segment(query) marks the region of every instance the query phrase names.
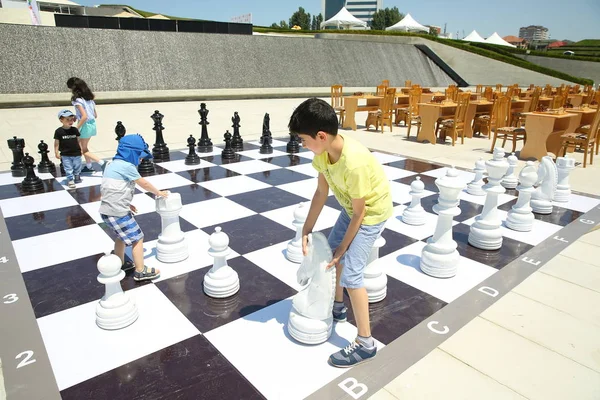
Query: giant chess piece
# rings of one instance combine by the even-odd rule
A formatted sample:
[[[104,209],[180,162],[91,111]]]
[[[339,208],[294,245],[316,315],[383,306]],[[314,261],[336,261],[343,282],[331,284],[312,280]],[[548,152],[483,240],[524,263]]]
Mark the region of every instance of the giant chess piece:
[[[503,239],[501,228],[502,222],[497,213],[498,201],[498,196],[506,191],[500,183],[509,167],[509,163],[504,157],[504,150],[501,148],[495,148],[493,154],[493,159],[486,162],[488,174],[488,183],[482,187],[487,193],[482,213],[475,218],[475,222],[471,225],[468,239],[468,243],[477,248],[484,250],[496,250],[501,248]]]
[[[474,168],[475,175],[474,179],[467,185],[467,193],[476,196],[481,196],[485,195],[485,191],[482,188],[485,183],[483,178],[485,171],[485,162],[481,157],[475,164],[475,170]]]
[[[151,159],[147,158],[143,158],[138,167],[138,172],[139,172],[141,176],[147,176],[153,174],[155,171],[154,163]]]
[[[228,266],[226,258],[230,253],[229,240],[228,235],[221,231],[221,227],[216,227],[214,232],[209,238],[209,242],[210,248],[208,252],[214,259],[214,263],[210,270],[205,274],[203,286],[205,293],[209,296],[215,298],[224,298],[232,296],[239,291],[240,285],[239,278],[237,272]]]
[[[23,138],[18,138],[14,135],[13,138],[7,140],[9,148],[13,153],[13,161],[11,167],[11,173],[13,177],[22,177],[26,176],[26,169],[23,163],[23,153],[25,145],[25,142]]]
[[[538,182],[536,182],[537,187],[531,198],[531,206],[534,213],[541,214],[551,214],[553,209],[552,200],[557,187],[558,179],[558,173],[556,165],[550,156],[543,156],[538,169]]]
[[[41,156],[41,160],[38,166],[38,172],[43,173],[48,173],[52,172],[56,170],[56,165],[49,159],[48,152],[49,154],[48,145],[42,139],[38,145],[38,152]]]
[[[530,206],[530,200],[534,190],[533,186],[538,179],[538,175],[533,161],[528,161],[519,175],[519,184],[516,189],[519,193],[517,201],[508,212],[505,224],[508,228],[516,231],[525,232],[531,231],[535,219]]]
[[[125,276],[125,272],[121,269],[122,265],[121,261],[118,256],[107,252],[104,256],[99,259],[97,266],[99,273],[97,280],[106,286],[105,294],[96,306],[96,323],[100,328],[110,330],[122,329],[134,323],[138,317],[138,309],[134,301],[130,299],[129,294],[123,291],[120,282]]]
[[[314,232],[308,235],[308,253],[297,272],[297,282],[304,286],[293,298],[287,327],[290,335],[299,342],[307,344],[317,344],[325,342],[331,336],[333,323],[332,309],[335,297],[336,275],[335,265],[328,270],[324,269],[333,256],[326,237],[320,232]]]
[[[447,169],[446,176],[436,179],[435,183],[439,190],[439,198],[438,202],[434,207],[434,211],[438,216],[437,222],[434,235],[428,239],[425,247],[423,248],[421,256],[420,267],[423,272],[433,277],[444,278],[455,276],[458,268],[460,256],[457,250],[457,243],[453,240],[452,233],[453,218],[460,215],[461,211],[458,206],[459,202],[458,198],[461,191],[465,188],[465,183],[458,177],[458,172],[455,168]]]
[[[117,124],[115,128],[116,138],[115,140],[120,141],[120,140],[126,133],[126,129],[124,125],[123,125],[121,121],[117,121]]]
[[[180,194],[171,192],[168,197],[156,197],[156,211],[161,217],[161,233],[158,237],[158,241],[156,246],[157,256],[156,256],[159,261],[167,263],[174,263],[182,261],[189,257],[188,246],[183,233],[180,227],[179,215],[182,209],[182,203]]]
[[[168,148],[164,141],[163,134],[164,127],[162,123],[164,116],[156,109],[154,113],[151,117],[154,123],[153,129],[156,133],[156,140],[152,150],[152,154],[156,162],[160,162],[169,161],[170,159],[169,149]]]
[[[560,203],[568,202],[571,194],[569,179],[570,172],[575,168],[575,159],[565,156],[563,157],[558,157],[556,161],[558,176],[558,180],[556,189],[554,195],[553,200],[556,202],[562,202]]]
[[[240,124],[240,118],[238,112],[234,112],[234,116],[232,118],[233,126],[232,124],[233,131],[233,135],[232,139],[231,146],[234,151],[242,151],[243,149],[243,140],[240,134],[239,129],[241,125]]]
[[[268,138],[268,143],[272,145],[272,137],[270,129],[270,117],[268,113],[265,113],[264,118],[263,116],[262,134],[260,139],[260,143],[263,144],[265,138]]]
[[[228,129],[224,135],[225,147],[222,152],[221,156],[223,160],[228,160],[233,159],[235,158],[235,154],[231,146],[231,142],[232,136]]]
[[[509,167],[505,175],[502,179],[501,184],[504,188],[509,189],[515,189],[518,184],[518,180],[515,174],[515,170],[518,165],[518,159],[513,152],[510,156],[506,157],[509,164]]]
[[[387,296],[387,281],[388,283],[387,275],[383,272],[381,264],[377,261],[379,258],[379,250],[387,243],[384,237],[380,235],[375,241],[370,254],[367,265],[364,271],[364,287],[366,288],[369,303],[374,303],[382,301]]]
[[[198,112],[200,116],[201,120],[199,123],[201,126],[201,136],[198,142],[198,152],[203,153],[209,153],[213,151],[213,145],[211,140],[208,135],[207,125],[209,125],[207,118],[209,111],[206,107],[206,103],[201,103],[200,108]]]
[[[417,176],[415,180],[411,184],[411,191],[408,193],[412,196],[411,203],[404,209],[402,216],[402,221],[409,225],[421,225],[425,224],[427,215],[425,211],[421,205],[421,199],[424,195],[424,185],[419,176]]]
[[[187,140],[187,141],[189,149],[189,152],[185,159],[185,165],[195,165],[200,164],[201,161],[199,156],[196,153],[195,149],[196,141],[192,134],[191,134]]]
[[[290,139],[286,146],[286,149],[287,153],[299,153],[300,149],[299,141],[299,137],[295,134],[290,133]]]
[[[31,193],[38,191],[42,191],[44,186],[42,180],[35,174],[34,167],[34,158],[28,155],[30,154],[26,152],[23,158],[23,162],[26,168],[26,176],[21,185],[22,189],[26,192]]]
[[[296,229],[296,234],[294,238],[288,243],[285,255],[288,260],[295,263],[301,263],[303,258],[302,243],[302,229],[308,215],[309,207],[307,207],[305,203],[300,203],[293,213],[294,217],[293,224]]]

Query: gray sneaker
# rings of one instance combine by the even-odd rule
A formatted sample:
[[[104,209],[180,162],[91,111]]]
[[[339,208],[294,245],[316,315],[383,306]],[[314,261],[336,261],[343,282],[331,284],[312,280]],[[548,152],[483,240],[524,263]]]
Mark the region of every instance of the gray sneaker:
[[[359,364],[374,358],[377,352],[377,347],[368,348],[357,341],[354,341],[345,348],[331,355],[329,359],[329,364],[335,367],[342,368],[348,368]]]

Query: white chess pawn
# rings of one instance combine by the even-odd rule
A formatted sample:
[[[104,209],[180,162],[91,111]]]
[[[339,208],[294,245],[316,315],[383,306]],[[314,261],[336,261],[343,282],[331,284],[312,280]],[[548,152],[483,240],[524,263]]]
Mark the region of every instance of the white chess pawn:
[[[379,236],[372,247],[368,263],[364,271],[364,286],[367,291],[369,303],[375,303],[383,300],[387,294],[387,281],[388,283],[387,275],[383,271],[380,264],[376,261],[379,259],[379,249],[385,245],[386,241],[382,236]]]
[[[519,175],[519,184],[516,189],[518,190],[519,194],[516,204],[509,210],[505,224],[508,228],[516,231],[527,232],[532,230],[535,217],[534,217],[530,203],[531,196],[535,189],[533,187],[538,178],[537,172],[533,161],[528,161]]]
[[[553,201],[558,202],[568,202],[571,194],[569,179],[570,172],[575,168],[575,160],[572,158],[566,155],[563,157],[558,157],[556,160],[557,169],[558,173],[558,181],[556,189],[554,193]]]
[[[189,254],[187,243],[184,234],[180,229],[179,215],[182,209],[182,203],[180,193],[169,193],[169,197],[156,197],[156,211],[161,217],[161,224],[162,226],[161,233],[158,237],[156,248],[157,253],[156,257],[159,261],[167,263],[174,263],[182,261],[188,258]]]
[[[481,196],[485,195],[485,191],[481,188],[484,184],[483,176],[486,171],[484,159],[480,158],[475,164],[475,170],[474,168],[475,175],[474,179],[468,184],[467,189],[467,193],[476,196]]]
[[[239,291],[240,285],[239,278],[237,272],[228,266],[226,258],[230,253],[229,240],[228,235],[221,231],[221,227],[216,227],[214,232],[209,238],[209,243],[210,247],[207,253],[214,258],[214,263],[210,270],[206,273],[203,284],[205,293],[209,296],[215,298],[225,298],[233,295]]]
[[[308,214],[309,209],[304,202],[299,204],[297,208],[294,211],[294,219],[293,224],[296,229],[296,234],[294,238],[288,243],[285,255],[288,260],[295,263],[301,263],[303,258],[302,245],[302,230]]]
[[[506,173],[501,182],[501,185],[505,188],[509,189],[513,189],[517,187],[518,183],[518,179],[515,175],[515,170],[518,165],[518,159],[513,152],[510,156],[506,157],[509,164],[509,167]]]
[[[106,286],[105,294],[96,306],[96,322],[99,327],[103,329],[110,330],[122,329],[134,323],[137,319],[139,314],[136,304],[122,288],[120,282],[125,277],[125,273],[121,268],[122,264],[120,258],[116,255],[107,252],[104,256],[100,258],[97,264],[97,268],[100,273],[97,278],[99,282]]]
[[[419,176],[417,176],[415,180],[411,184],[411,191],[408,193],[412,196],[411,203],[404,209],[402,216],[402,221],[409,225],[421,225],[425,224],[426,220],[426,213],[421,204],[421,199],[424,194],[424,185]]]

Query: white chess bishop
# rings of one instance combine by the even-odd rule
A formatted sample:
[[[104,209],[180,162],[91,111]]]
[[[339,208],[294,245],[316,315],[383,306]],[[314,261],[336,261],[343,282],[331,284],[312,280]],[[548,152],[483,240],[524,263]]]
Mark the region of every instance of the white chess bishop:
[[[404,209],[402,216],[402,221],[409,225],[416,225],[416,226],[425,224],[427,215],[421,204],[421,199],[424,194],[424,185],[419,176],[411,183],[411,191],[408,193],[412,196],[411,203]]]
[[[538,182],[536,183],[537,187],[533,193],[531,199],[531,206],[534,213],[541,214],[551,214],[553,209],[552,200],[557,187],[558,179],[558,173],[556,165],[550,156],[543,156],[538,169]]]
[[[374,242],[367,265],[364,271],[364,283],[368,296],[369,303],[374,303],[382,301],[387,296],[387,284],[388,282],[387,275],[383,272],[381,264],[377,261],[379,258],[379,251],[386,243],[385,238],[380,235]]]
[[[333,257],[332,251],[325,236],[320,232],[314,232],[308,235],[308,254],[304,258],[297,273],[297,282],[304,286],[293,298],[288,324],[288,331],[293,338],[302,343],[309,344],[317,344],[325,342],[332,334],[333,318],[332,312],[335,297],[336,275],[335,265],[326,271],[326,267]]]
[[[288,243],[285,254],[286,258],[290,261],[296,263],[301,263],[303,258],[302,245],[302,229],[308,215],[309,207],[308,208],[304,202],[298,205],[298,206],[294,211],[294,217],[293,224],[296,229],[296,234],[294,238]]]
[[[97,264],[97,268],[100,273],[97,278],[99,282],[106,286],[105,294],[96,306],[96,322],[99,327],[103,329],[110,330],[122,329],[134,323],[138,317],[138,309],[134,301],[130,298],[129,294],[123,291],[120,282],[125,277],[125,273],[121,268],[122,264],[120,258],[116,255],[108,252],[100,258]]]
[[[225,233],[221,231],[221,227],[216,227],[214,233],[210,235],[209,240],[210,247],[207,253],[214,258],[214,263],[210,270],[205,274],[203,285],[204,291],[209,297],[218,298],[224,298],[229,297],[237,293],[240,287],[239,276],[235,270],[228,266],[226,257],[230,254],[229,241],[229,237]]]
[[[182,203],[180,193],[169,193],[168,197],[156,197],[156,211],[161,217],[161,223],[162,227],[156,247],[157,255],[156,257],[159,261],[167,263],[174,263],[182,261],[188,258],[189,254],[187,243],[184,234],[181,230],[179,220],[179,216],[182,209]]]

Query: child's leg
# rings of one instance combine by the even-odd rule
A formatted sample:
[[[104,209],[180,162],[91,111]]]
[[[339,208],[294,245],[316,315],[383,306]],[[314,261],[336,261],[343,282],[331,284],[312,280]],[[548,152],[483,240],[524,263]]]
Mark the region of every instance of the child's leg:
[[[74,179],[74,157],[63,156],[61,159],[66,176],[67,182],[73,181]]]
[[[369,338],[371,336],[370,325],[369,310],[368,295],[365,287],[359,288],[348,288],[348,291],[358,330],[358,335],[365,338]]]
[[[85,158],[86,162],[87,167],[91,166],[91,161],[90,161],[88,145],[90,138],[81,138],[83,139],[79,139],[79,142],[81,150]]]
[[[81,157],[74,157],[72,162],[73,168],[73,173],[75,177],[76,180],[78,180],[80,176],[82,168],[82,166]]]
[[[122,240],[118,239],[115,240],[114,252],[120,259],[122,264],[124,264],[124,256],[126,245]]]
[[[143,271],[144,267],[143,243],[143,239],[142,239],[138,241],[134,243],[133,242],[132,249],[133,261],[135,266],[135,270],[139,272]]]

